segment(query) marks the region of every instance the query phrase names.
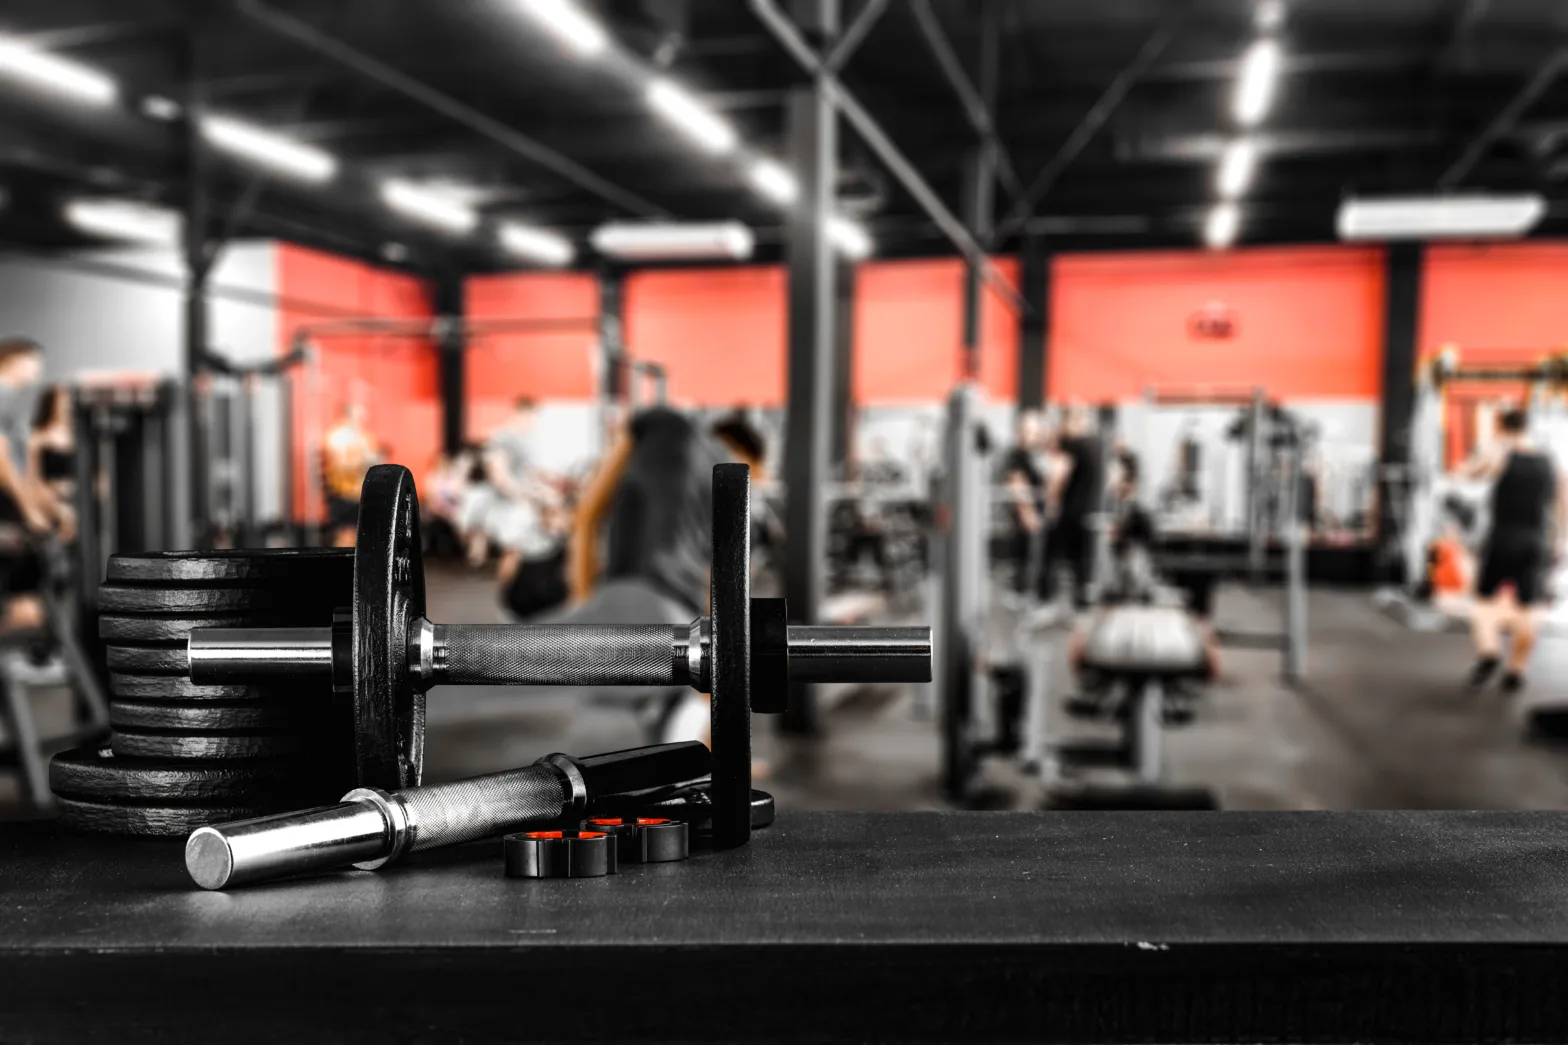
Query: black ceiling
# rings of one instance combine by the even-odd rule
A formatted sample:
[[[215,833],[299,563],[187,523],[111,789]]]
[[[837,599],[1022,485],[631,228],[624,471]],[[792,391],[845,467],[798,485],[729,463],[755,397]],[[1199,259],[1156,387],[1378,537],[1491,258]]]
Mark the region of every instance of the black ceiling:
[[[138,100],[152,94],[184,99],[191,71],[207,106],[286,130],[323,145],[343,160],[346,174],[327,190],[294,187],[220,161],[205,173],[221,224],[235,234],[274,236],[373,259],[389,241],[407,245],[412,268],[482,270],[508,264],[481,236],[462,242],[427,234],[388,215],[372,189],[382,176],[442,177],[483,189],[486,212],[562,229],[580,240],[603,219],[636,215],[466,126],[266,26],[227,0],[6,0],[0,28],[114,74],[125,98],[118,111],[94,116],[0,84],[0,180],[12,202],[0,216],[0,241],[37,247],[78,243],[57,219],[59,198],[86,191],[139,195],[178,205],[189,181],[182,126],[141,115]],[[1560,202],[1568,190],[1568,30],[1568,4],[1558,0],[1293,0],[1281,34],[1288,58],[1279,98],[1259,132],[1264,158],[1244,205],[1243,243],[1331,241],[1336,203],[1348,193],[1430,192],[1488,126],[1497,134],[1459,184],[1464,189],[1535,189]],[[785,93],[802,74],[742,0],[578,0],[605,23],[623,54],[616,62],[570,58],[509,0],[247,0],[281,12],[536,141],[674,218],[743,220],[776,243],[779,212],[747,187],[732,164],[703,158],[649,111],[626,68],[666,68],[731,118],[749,149],[782,157]],[[1132,86],[1040,199],[1027,227],[1067,250],[1197,244],[1219,151],[1233,130],[1229,109],[1239,56],[1254,37],[1254,0],[987,0],[1001,21],[997,123],[1007,160],[1025,185],[1051,163],[1119,76]],[[976,137],[907,0],[893,0],[841,74],[845,83],[956,213]],[[946,253],[947,242],[867,148],[846,128],[841,193],[866,214],[882,255]],[[931,7],[954,50],[972,69],[980,50],[981,0],[934,0]],[[1568,216],[1559,205],[1536,234],[1568,233]],[[1125,74],[1165,33],[1168,39],[1139,77]],[[845,21],[852,21],[868,0],[845,0]],[[999,217],[1015,203],[1005,187],[997,195]]]

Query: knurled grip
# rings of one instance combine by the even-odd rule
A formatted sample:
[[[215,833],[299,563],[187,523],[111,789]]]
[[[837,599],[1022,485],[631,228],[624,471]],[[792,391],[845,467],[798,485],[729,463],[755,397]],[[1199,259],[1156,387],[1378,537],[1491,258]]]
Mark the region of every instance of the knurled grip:
[[[685,682],[678,670],[686,665],[686,628],[669,625],[448,625],[435,627],[435,681],[461,685],[540,685],[667,686]]]
[[[395,793],[393,797],[406,811],[412,836],[409,852],[485,839],[505,832],[545,825],[560,818],[570,802],[570,786],[561,772],[551,765],[539,765],[450,783],[414,788]]]

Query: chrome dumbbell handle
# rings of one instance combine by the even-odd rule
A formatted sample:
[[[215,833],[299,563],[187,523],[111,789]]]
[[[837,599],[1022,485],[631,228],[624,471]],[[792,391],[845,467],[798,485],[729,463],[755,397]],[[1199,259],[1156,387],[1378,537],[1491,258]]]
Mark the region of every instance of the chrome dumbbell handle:
[[[367,787],[352,791],[337,805],[197,829],[187,840],[186,863],[194,882],[207,889],[221,889],[282,876],[351,865],[368,870],[378,869],[408,853],[479,840],[513,831],[581,817],[595,798],[688,783],[708,774],[712,761],[704,744],[689,742],[634,749],[581,759],[561,754],[548,755],[529,767],[438,785],[387,791]]]
[[[422,689],[441,684],[475,685],[688,686],[706,693],[711,677],[710,618],[702,617],[687,625],[439,625],[421,620],[412,631],[408,649],[410,672]],[[843,681],[921,682],[930,680],[930,629],[925,627],[819,627],[791,625],[787,632],[788,671],[791,680],[805,682]],[[343,669],[342,635],[335,640],[332,629],[194,629],[188,643],[191,680],[202,684],[263,677],[331,676]]]

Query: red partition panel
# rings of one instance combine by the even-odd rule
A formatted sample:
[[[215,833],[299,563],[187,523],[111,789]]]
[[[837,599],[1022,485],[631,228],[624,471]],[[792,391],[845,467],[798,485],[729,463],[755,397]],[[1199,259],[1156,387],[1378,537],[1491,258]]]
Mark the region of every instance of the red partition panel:
[[[1380,396],[1385,274],[1383,250],[1375,248],[1325,247],[1199,252],[1059,256],[1053,262],[1048,386],[1053,400],[1107,401],[1136,397],[1151,387],[1236,390],[1262,386],[1278,398],[1376,398]]]
[[[296,504],[304,504],[307,483],[320,483],[304,455],[352,399],[365,403],[370,430],[384,447],[387,459],[409,467],[423,476],[440,448],[440,404],[438,364],[435,346],[429,339],[369,334],[349,336],[322,336],[314,340],[321,354],[319,395],[312,401],[296,383]],[[296,331],[344,317],[431,318],[434,310],[429,286],[414,277],[281,242],[277,248],[277,289],[282,302],[279,326],[283,352],[291,347]]]
[[[516,398],[526,396],[541,400],[587,402],[597,398],[600,298],[597,279],[590,273],[516,273],[469,278],[465,285],[466,316],[482,325],[487,320],[575,321],[570,328],[517,332],[477,333],[470,338],[466,372],[467,424],[471,439],[492,430],[507,417]]]
[[[624,289],[625,334],[628,351],[634,358],[663,364],[668,370],[670,401],[687,406],[780,406],[784,403],[787,326],[785,272],[780,266],[747,266],[717,269],[691,269],[637,272],[626,277]]]
[[[1418,358],[1428,359],[1449,344],[1457,347],[1460,365],[1531,366],[1546,357],[1568,351],[1568,244],[1551,242],[1511,244],[1433,246],[1426,253],[1418,334]],[[1517,385],[1452,385],[1446,426],[1450,461],[1462,459],[1472,450],[1475,435],[1469,414],[1478,400],[1523,399],[1529,389],[1523,381]]]

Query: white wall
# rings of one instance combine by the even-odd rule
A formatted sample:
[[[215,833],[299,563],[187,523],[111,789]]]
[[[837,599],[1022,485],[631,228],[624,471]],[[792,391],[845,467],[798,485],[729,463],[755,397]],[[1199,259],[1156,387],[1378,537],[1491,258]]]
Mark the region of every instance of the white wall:
[[[45,346],[47,379],[68,382],[90,372],[135,372],[177,377],[183,370],[183,268],[176,250],[161,248],[109,248],[58,256],[0,256],[0,333],[30,336]],[[241,300],[222,291],[235,288],[269,297],[276,289],[275,247],[271,242],[237,243],[227,248],[214,271],[210,311],[211,347],[242,362],[276,355],[279,345],[278,316],[272,305]],[[280,513],[280,436],[277,400],[269,388],[258,400],[257,444],[259,512],[263,519]],[[180,518],[190,517],[181,505]]]

